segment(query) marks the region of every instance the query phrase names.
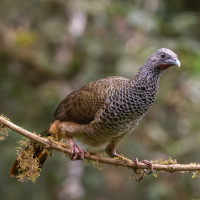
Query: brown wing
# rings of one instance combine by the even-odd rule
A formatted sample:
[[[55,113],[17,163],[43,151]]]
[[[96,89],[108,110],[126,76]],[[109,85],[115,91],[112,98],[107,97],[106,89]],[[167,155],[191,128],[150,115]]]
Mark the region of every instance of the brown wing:
[[[67,121],[69,121],[81,124],[87,124],[93,121],[98,110],[105,104],[108,92],[109,89],[113,88],[112,86],[122,85],[120,84],[116,84],[118,81],[118,83],[127,82],[128,79],[127,79],[120,77],[108,77],[108,78],[97,80],[99,81],[91,82],[80,89],[68,95],[58,106],[54,114],[54,120]]]

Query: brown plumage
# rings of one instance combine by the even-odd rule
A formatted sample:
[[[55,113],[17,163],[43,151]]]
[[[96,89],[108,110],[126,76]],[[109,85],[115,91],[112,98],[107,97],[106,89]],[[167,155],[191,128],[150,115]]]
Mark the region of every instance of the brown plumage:
[[[53,121],[48,129],[48,133],[59,138],[69,138],[72,146],[71,160],[83,159],[85,153],[76,144],[73,139],[74,138],[80,141],[87,146],[94,149],[104,148],[107,153],[110,157],[120,157],[116,152],[116,148],[117,144],[126,134],[131,133],[136,126],[154,102],[158,89],[159,78],[162,72],[170,66],[180,66],[180,63],[175,53],[170,50],[162,47],[151,55],[140,69],[137,75],[132,79],[128,79],[120,77],[110,77],[89,83],[80,89],[70,94],[60,103],[55,112]],[[10,174],[13,175],[17,175],[16,166],[11,169]],[[42,161],[42,166],[46,157]],[[37,158],[39,155],[37,152]]]

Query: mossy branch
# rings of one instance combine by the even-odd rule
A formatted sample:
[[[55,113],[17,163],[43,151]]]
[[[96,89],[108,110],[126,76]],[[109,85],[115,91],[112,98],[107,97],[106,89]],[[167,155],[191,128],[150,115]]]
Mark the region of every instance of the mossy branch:
[[[68,155],[72,154],[71,153],[71,149],[64,146],[55,141],[50,140],[39,136],[24,129],[14,124],[4,117],[0,115],[0,127],[3,128],[7,127],[8,128],[24,136],[25,137],[37,142],[45,147],[46,149],[51,150],[56,150],[64,153]],[[194,171],[196,174],[198,170],[199,172],[200,170],[200,164],[193,163],[187,164],[177,164],[172,159],[167,160],[169,161],[155,161],[153,162],[153,166],[154,170],[159,171],[166,171],[171,173],[179,171],[180,172]],[[93,155],[95,154],[90,152],[85,152],[85,160],[89,160],[99,162],[97,163],[102,163],[117,166],[125,167],[130,168],[134,168],[136,167],[134,162],[127,162],[117,159],[109,158],[97,155]],[[148,167],[146,164],[142,163],[139,162],[137,168],[142,169],[148,169]]]

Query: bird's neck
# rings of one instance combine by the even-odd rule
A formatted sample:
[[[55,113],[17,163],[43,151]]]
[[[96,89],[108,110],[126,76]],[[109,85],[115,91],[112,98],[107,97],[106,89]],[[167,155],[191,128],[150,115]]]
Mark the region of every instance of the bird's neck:
[[[131,81],[132,84],[131,84],[134,90],[138,90],[142,87],[146,89],[145,90],[150,92],[150,91],[155,95],[156,95],[159,87],[159,81],[161,73],[160,71],[155,68],[149,67],[144,65],[144,66],[140,68],[139,72],[137,74]]]
[[[160,76],[162,71],[155,67],[151,67],[153,66],[149,67],[148,64],[149,63],[145,63],[139,70],[137,74],[133,80],[136,80],[138,82],[146,80],[146,82],[159,82]]]

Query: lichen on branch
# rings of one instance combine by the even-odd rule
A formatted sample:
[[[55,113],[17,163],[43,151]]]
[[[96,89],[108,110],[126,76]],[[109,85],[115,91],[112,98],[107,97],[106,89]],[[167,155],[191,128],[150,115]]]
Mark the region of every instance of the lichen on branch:
[[[4,140],[8,135],[8,128],[5,126],[3,126],[5,125],[0,122],[0,141]],[[2,115],[2,117],[3,117],[8,120],[10,119],[8,119]]]
[[[33,182],[35,182],[37,177],[39,177],[41,169],[39,167],[39,162],[37,158],[34,158],[34,149],[32,145],[30,145],[30,142],[26,140],[21,140],[18,142],[19,146],[18,145],[17,149],[18,160],[20,167],[19,175],[16,177],[18,178],[20,182],[25,182],[23,181],[29,180]],[[25,150],[24,149],[25,147],[29,146],[27,147],[30,147]]]

